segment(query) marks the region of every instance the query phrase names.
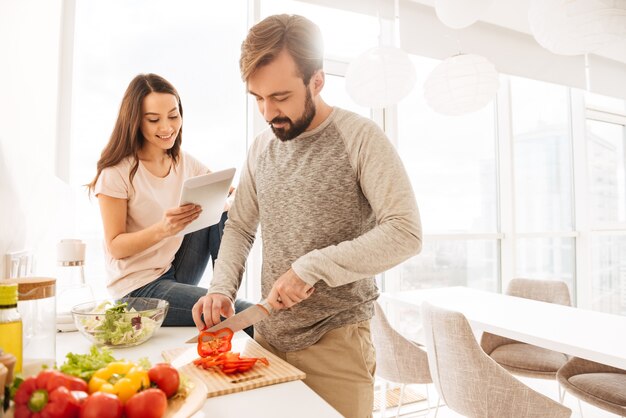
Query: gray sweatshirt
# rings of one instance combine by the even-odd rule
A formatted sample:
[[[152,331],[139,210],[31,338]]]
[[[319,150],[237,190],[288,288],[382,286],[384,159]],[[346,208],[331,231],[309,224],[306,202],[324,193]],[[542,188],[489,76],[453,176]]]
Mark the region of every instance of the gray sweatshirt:
[[[279,141],[269,129],[258,136],[248,152],[233,205],[230,209],[209,293],[222,293],[234,300],[243,276],[245,263],[260,223],[262,240],[262,296],[267,297],[275,281],[291,267],[302,280],[315,287],[314,293],[307,299],[289,309],[279,311],[254,326],[268,342],[282,351],[295,351],[315,344],[328,330],[370,319],[373,314],[373,302],[379,295],[373,276],[397,265],[420,251],[422,234],[419,213],[412,188],[399,156],[379,127],[370,120],[346,110],[335,108],[320,126],[289,141]]]

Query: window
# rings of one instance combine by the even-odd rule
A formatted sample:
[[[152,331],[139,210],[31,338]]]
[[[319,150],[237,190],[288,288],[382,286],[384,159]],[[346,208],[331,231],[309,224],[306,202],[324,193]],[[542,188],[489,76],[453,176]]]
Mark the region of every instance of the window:
[[[593,273],[591,285],[592,287],[592,309],[622,315],[626,315],[626,235],[595,235],[592,241],[592,269]]]
[[[553,279],[566,281],[573,296],[575,291],[575,247],[573,227],[573,174],[571,149],[569,89],[565,87],[511,76],[510,86],[514,163],[514,186],[516,241],[515,277],[543,279]]]
[[[514,143],[516,222],[516,232],[572,231],[572,217],[572,176],[568,89],[564,87],[511,76],[511,109]]]
[[[591,229],[591,309],[626,315],[626,101],[618,101],[614,99],[604,99],[588,95],[587,100],[588,109],[586,127],[587,165],[589,196],[589,209]]]
[[[595,120],[587,120],[587,144],[591,206],[590,211],[593,224],[599,227],[621,224],[626,227],[626,161],[625,130],[623,125]]]
[[[422,288],[461,285],[496,291],[499,284],[499,262],[496,161],[495,115],[493,103],[477,112],[459,117],[448,117],[434,112],[426,104],[421,86],[430,72],[439,62],[419,57],[411,57],[417,69],[417,83],[410,95],[399,104],[397,109],[398,125],[397,148],[411,181],[420,210],[424,233],[423,250],[420,254],[385,274],[385,290],[399,291]]]
[[[447,239],[443,237],[430,238],[427,234],[424,238],[423,249],[419,255],[401,264],[385,274],[385,291],[403,291],[450,286],[465,286],[490,291],[497,291],[499,282],[499,254],[498,243],[496,239],[480,239],[469,236],[465,238]]]
[[[492,104],[480,111],[459,117],[449,117],[436,113],[426,104],[421,86],[429,73],[439,62],[424,58],[412,57],[418,73],[416,86],[408,97],[398,105],[398,132],[397,147],[410,178],[417,198],[426,234],[441,233],[474,233],[497,232],[497,225],[495,114]]]
[[[516,251],[517,249],[517,277],[540,279],[553,279],[566,281],[571,292],[573,301],[575,266],[575,242],[574,238],[564,237],[521,237],[517,239]]]
[[[337,106],[343,109],[349,110],[367,118],[371,118],[371,110],[367,108],[358,105],[353,102],[348,95],[345,86],[345,78],[341,75],[334,75],[326,73],[325,80],[325,84],[321,95],[326,103],[332,106]]]

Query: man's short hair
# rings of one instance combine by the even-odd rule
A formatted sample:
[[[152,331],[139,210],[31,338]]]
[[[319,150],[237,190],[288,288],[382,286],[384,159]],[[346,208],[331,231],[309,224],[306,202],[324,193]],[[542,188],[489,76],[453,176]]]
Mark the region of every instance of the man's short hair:
[[[321,32],[318,26],[303,16],[282,14],[270,16],[253,26],[241,46],[240,69],[243,81],[247,82],[250,76],[259,68],[272,62],[285,49],[294,60],[305,85],[307,85],[315,72],[323,68],[323,42]]]

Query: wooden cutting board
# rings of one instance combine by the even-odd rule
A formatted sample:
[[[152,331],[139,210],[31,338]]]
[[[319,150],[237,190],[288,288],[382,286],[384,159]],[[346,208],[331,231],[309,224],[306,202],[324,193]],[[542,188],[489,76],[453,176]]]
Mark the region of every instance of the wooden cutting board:
[[[253,340],[248,338],[233,340],[232,352],[239,352],[242,357],[264,357],[268,359],[269,367],[257,362],[253,368],[243,373],[225,374],[216,368],[208,370],[201,369],[191,363],[181,367],[180,371],[196,378],[205,384],[207,389],[207,398],[248,390],[274,384],[306,378],[305,373],[276,356],[266,350]],[[163,351],[162,355],[165,360],[170,362],[182,353],[186,351],[186,347]]]

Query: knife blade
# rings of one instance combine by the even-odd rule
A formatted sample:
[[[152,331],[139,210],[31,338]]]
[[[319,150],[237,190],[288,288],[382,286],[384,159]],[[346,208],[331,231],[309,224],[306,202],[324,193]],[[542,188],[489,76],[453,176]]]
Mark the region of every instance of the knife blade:
[[[274,310],[265,298],[257,304],[250,307],[227,319],[204,331],[207,332],[215,332],[225,328],[231,329],[234,333],[247,327],[263,320],[269,316]],[[197,343],[200,335],[199,333],[198,335],[186,341],[186,343]]]

